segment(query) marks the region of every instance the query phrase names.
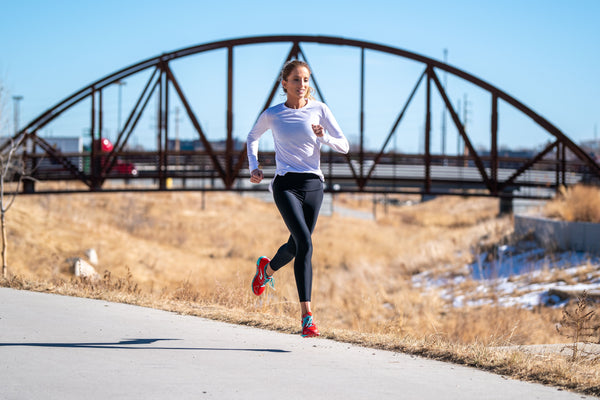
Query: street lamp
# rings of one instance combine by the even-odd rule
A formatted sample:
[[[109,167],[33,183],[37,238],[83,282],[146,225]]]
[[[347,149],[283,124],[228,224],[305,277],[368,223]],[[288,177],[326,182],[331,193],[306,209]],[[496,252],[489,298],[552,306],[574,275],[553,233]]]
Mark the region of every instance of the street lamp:
[[[19,129],[19,104],[22,99],[23,101],[23,96],[17,95],[16,95],[12,97],[12,98],[14,102],[14,106],[13,110],[14,114],[14,131],[15,135],[18,133]]]

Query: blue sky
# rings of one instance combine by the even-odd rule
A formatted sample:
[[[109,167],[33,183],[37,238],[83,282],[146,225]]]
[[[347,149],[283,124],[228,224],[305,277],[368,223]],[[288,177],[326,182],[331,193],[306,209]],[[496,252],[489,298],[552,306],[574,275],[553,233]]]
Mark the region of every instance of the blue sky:
[[[0,22],[0,80],[8,93],[4,115],[12,115],[14,95],[22,95],[20,120],[22,125],[80,88],[110,73],[144,59],[191,45],[246,36],[286,34],[328,35],[380,43],[442,60],[444,48],[448,49],[448,63],[466,71],[503,90],[546,118],[578,143],[600,135],[600,2],[596,0],[446,1],[323,1],[281,2],[151,0],[57,1],[3,1]],[[387,134],[394,118],[416,80],[412,75],[393,68],[398,61],[372,54],[367,56],[367,105],[366,134],[374,147]],[[326,99],[351,140],[356,138],[358,127],[357,98],[358,70],[351,51],[332,52],[328,62],[321,61],[323,50],[307,51],[320,85],[327,88]],[[251,74],[237,81],[235,134],[241,138],[249,129],[283,60],[276,55],[277,51],[235,57]],[[213,76],[222,76],[222,62],[207,57],[187,67],[182,64],[179,76],[189,79],[187,86],[190,98],[198,98],[196,109],[203,123],[216,132],[225,124],[222,115],[209,116],[211,104],[218,103],[218,115],[224,112],[224,86],[210,85]],[[512,147],[540,145],[544,135],[515,112],[501,107],[501,143]],[[461,83],[450,80],[453,101],[458,102],[468,93],[470,126],[483,132],[473,141],[484,146],[488,140],[489,110],[484,94],[462,88]],[[406,132],[395,145],[412,149],[421,144],[411,132],[422,130],[422,116],[417,113],[402,128]],[[68,128],[57,124],[49,134],[68,135],[83,131],[82,122],[73,117]],[[136,85],[133,81],[124,87],[124,113],[135,97]],[[433,136],[439,138],[441,113],[436,111],[433,123]],[[182,120],[182,135],[191,128]],[[139,129],[152,130],[150,121]],[[260,92],[259,97],[243,94]],[[439,148],[439,139],[434,140],[434,147]],[[115,93],[104,96],[115,99]],[[264,70],[264,76],[254,70]]]

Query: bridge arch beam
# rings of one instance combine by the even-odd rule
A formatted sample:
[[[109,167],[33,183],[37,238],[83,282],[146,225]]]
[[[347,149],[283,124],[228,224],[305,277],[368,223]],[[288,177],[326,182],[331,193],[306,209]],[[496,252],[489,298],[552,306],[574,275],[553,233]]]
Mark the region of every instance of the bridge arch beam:
[[[425,148],[418,161],[423,167],[423,176],[416,179],[420,182],[420,194],[434,194],[439,183],[431,172],[436,168],[430,152],[431,112],[431,97],[433,90],[439,94],[468,152],[468,161],[478,174],[479,186],[488,196],[505,196],[522,180],[523,174],[554,152],[557,156],[553,166],[556,178],[551,182],[542,182],[541,186],[556,188],[567,183],[566,175],[568,163],[565,150],[569,150],[590,176],[600,177],[600,167],[594,159],[545,118],[497,87],[467,72],[442,62],[410,51],[375,43],[330,36],[279,35],[249,37],[217,41],[183,48],[141,61],[103,77],[70,95],[29,122],[16,136],[23,136],[44,151],[45,156],[60,164],[71,173],[71,177],[81,181],[91,190],[103,190],[103,183],[110,177],[119,156],[124,154],[125,147],[144,110],[153,96],[158,96],[158,147],[155,157],[157,161],[152,177],[159,181],[158,190],[167,189],[166,180],[179,175],[171,173],[169,158],[173,153],[168,147],[169,131],[168,118],[169,88],[173,89],[201,142],[212,173],[221,182],[224,189],[233,189],[245,164],[245,149],[238,151],[234,150],[233,127],[233,91],[234,49],[245,46],[266,44],[289,43],[290,49],[282,64],[291,59],[301,58],[309,63],[303,48],[304,44],[315,43],[333,46],[345,46],[360,49],[360,136],[358,151],[342,160],[328,154],[329,179],[335,181],[333,169],[337,164],[344,163],[347,176],[342,190],[373,192],[384,191],[395,178],[377,178],[378,173],[383,161],[389,154],[387,147],[402,120],[418,89],[424,84],[426,93],[425,130],[424,134]],[[71,159],[55,149],[37,133],[42,128],[85,99],[91,99],[90,123],[92,142],[100,141],[102,129],[103,90],[147,69],[151,73],[118,135],[116,142],[109,154],[100,154],[95,146],[91,146],[89,172],[75,166]],[[364,146],[364,77],[365,49],[414,61],[422,65],[423,70],[380,150],[369,155]],[[225,149],[218,152],[209,139],[180,83],[170,66],[171,61],[202,53],[221,49],[227,52],[227,97]],[[498,154],[498,103],[500,99],[530,119],[555,139],[543,149],[513,168],[507,177],[498,176],[502,161]],[[491,98],[490,123],[491,153],[487,159],[478,154],[449,97],[438,76],[439,71],[450,74],[485,90]],[[278,89],[279,83],[276,77],[262,110],[270,105]],[[313,84],[320,98],[324,101],[324,95],[313,73]]]

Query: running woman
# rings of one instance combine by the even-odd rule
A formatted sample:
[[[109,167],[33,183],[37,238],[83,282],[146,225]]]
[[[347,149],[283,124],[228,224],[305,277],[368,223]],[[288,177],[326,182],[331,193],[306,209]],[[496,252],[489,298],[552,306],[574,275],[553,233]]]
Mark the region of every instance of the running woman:
[[[285,64],[281,73],[281,85],[287,97],[285,102],[269,108],[262,113],[247,137],[247,151],[252,183],[259,183],[265,178],[258,162],[258,145],[260,137],[268,130],[272,131],[276,156],[276,173],[270,187],[276,205],[290,233],[288,241],[280,247],[272,259],[263,256],[257,259],[257,270],[252,282],[252,289],[255,295],[259,296],[264,292],[266,285],[274,286],[274,273],[293,260],[296,284],[301,308],[303,337],[319,336],[319,331],[314,322],[311,310],[312,272],[312,260],[313,248],[311,236],[316,224],[323,197],[323,187],[324,177],[320,167],[320,149],[324,144],[341,153],[348,153],[349,144],[329,108],[323,103],[315,100],[312,96],[312,89],[309,84],[311,71],[307,63],[297,60],[293,60]]]

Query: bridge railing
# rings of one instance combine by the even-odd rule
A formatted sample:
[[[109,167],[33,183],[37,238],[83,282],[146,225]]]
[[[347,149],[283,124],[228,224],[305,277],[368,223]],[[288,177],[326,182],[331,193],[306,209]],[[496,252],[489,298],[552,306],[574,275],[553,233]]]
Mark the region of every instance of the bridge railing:
[[[328,191],[351,192],[444,194],[469,194],[544,198],[551,197],[562,184],[571,185],[585,181],[593,175],[586,164],[575,160],[565,163],[551,155],[531,165],[519,175],[514,175],[531,160],[526,158],[498,157],[495,169],[493,157],[481,157],[485,171],[498,191],[493,194],[482,180],[480,171],[470,158],[463,156],[452,156],[387,153],[382,156],[374,152],[365,152],[362,156],[362,162],[350,155],[323,152],[320,166],[324,174]],[[229,155],[224,151],[213,151],[211,155],[204,151],[128,152],[116,153],[116,161],[108,170],[103,170],[104,159],[90,152],[58,154],[54,159],[46,154],[25,154],[28,175],[37,182],[80,181],[86,185],[78,185],[74,191],[88,190],[95,191],[134,188],[152,190],[223,190],[227,189],[214,165],[214,156],[223,165],[228,165],[227,157],[238,159],[239,155]],[[249,184],[249,173],[246,162],[236,175],[230,189],[242,191],[265,190],[275,171],[275,153],[263,151],[260,156],[266,179],[262,185]],[[36,191],[30,184],[28,192],[32,193]],[[62,187],[56,191],[70,191]],[[43,192],[53,192],[46,188]]]

